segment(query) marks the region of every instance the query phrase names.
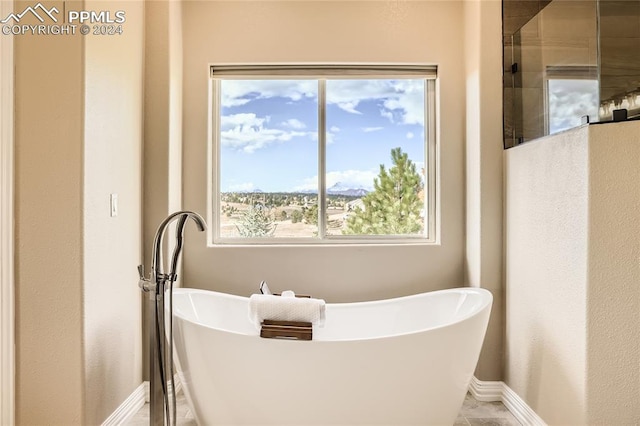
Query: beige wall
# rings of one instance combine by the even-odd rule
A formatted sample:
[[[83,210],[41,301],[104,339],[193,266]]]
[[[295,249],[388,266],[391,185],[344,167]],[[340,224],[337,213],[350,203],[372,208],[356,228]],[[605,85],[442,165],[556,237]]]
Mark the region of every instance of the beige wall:
[[[587,226],[588,214],[588,157],[587,140],[588,128],[581,128],[573,131],[552,136],[513,148],[505,152],[506,215],[505,219],[506,253],[506,349],[505,382],[521,397],[549,424],[585,424],[586,418],[586,355]]]
[[[85,41],[84,154],[84,354],[85,413],[83,424],[100,424],[142,383],[142,318],[140,304],[141,292],[137,285],[137,265],[141,263],[141,189],[142,111],[144,2],[85,1],[85,10],[125,10],[127,19],[122,36],[87,37]],[[112,192],[118,195],[118,217],[109,217],[109,199]]]
[[[466,124],[466,236],[465,265],[466,282],[469,286],[486,288],[492,292],[494,299],[490,321],[476,373],[476,377],[481,380],[501,380],[503,368],[503,345],[504,323],[502,225],[502,149],[501,98],[494,96],[502,88],[501,73],[501,2],[493,0],[465,0]]]
[[[640,392],[640,350],[633,335],[640,327],[638,282],[640,278],[640,227],[637,214],[640,203],[640,123],[630,122],[577,128],[505,151],[506,177],[506,290],[507,294],[505,382],[549,424],[636,424],[640,419],[640,408],[633,396]]]
[[[183,6],[184,53],[184,147],[183,197],[184,207],[204,214],[207,210],[207,181],[208,63],[347,62],[376,63],[425,63],[438,65],[440,98],[438,122],[440,161],[438,165],[441,227],[441,245],[320,247],[207,247],[204,234],[189,231],[185,251],[185,285],[245,295],[255,292],[261,279],[267,280],[274,289],[292,288],[324,298],[330,302],[375,299],[463,285],[464,255],[464,101],[463,3],[459,1],[380,2],[376,1],[281,1],[255,2],[214,1],[210,2],[184,1]]]
[[[140,262],[140,191],[142,14],[143,2],[67,2],[66,10],[123,8],[127,14],[124,36],[17,36],[15,53],[16,173],[16,294],[17,424],[56,424],[63,425],[100,424],[141,383],[140,318],[140,298],[135,267]],[[119,217],[109,218],[109,193],[118,193],[120,202]],[[33,3],[20,0],[14,9],[21,11]],[[43,2],[47,7],[56,6],[62,12],[62,2]]]
[[[15,424],[15,352],[14,348],[15,340],[15,327],[14,248],[15,244],[14,219],[14,146],[13,140],[14,126],[14,73],[13,36],[5,36],[0,39],[0,424]],[[13,1],[2,1],[0,5],[0,16],[6,16],[13,11]]]
[[[153,1],[147,3],[145,9],[145,68],[144,85],[145,89],[144,110],[144,155],[143,248],[146,270],[150,272],[154,236],[159,225],[169,214],[181,209],[182,199],[182,55],[182,3],[178,1]],[[143,326],[143,377],[148,381],[148,314],[148,296],[146,299]],[[169,227],[165,241],[169,247],[167,253],[171,253],[173,249],[173,227]]]
[[[81,118],[83,114],[83,38],[77,37],[27,35],[15,38],[15,139],[16,301],[16,423],[21,425],[48,424],[81,424],[83,412],[83,326],[82,321],[83,297],[83,196],[83,131]],[[27,1],[16,1],[15,10],[20,11],[33,3]]]
[[[145,72],[144,85],[145,89],[144,110],[144,207],[144,245],[146,265],[150,267],[152,242],[158,225],[171,213],[180,209],[182,178],[181,174],[182,160],[182,46],[181,23],[181,2],[153,1],[146,4],[145,47]]]
[[[589,189],[589,248],[587,264],[589,282],[587,316],[588,368],[587,375],[588,419],[590,424],[640,424],[640,403],[637,397],[640,393],[640,345],[637,338],[640,322],[640,122],[623,123],[594,126],[590,129],[589,144],[590,178]]]

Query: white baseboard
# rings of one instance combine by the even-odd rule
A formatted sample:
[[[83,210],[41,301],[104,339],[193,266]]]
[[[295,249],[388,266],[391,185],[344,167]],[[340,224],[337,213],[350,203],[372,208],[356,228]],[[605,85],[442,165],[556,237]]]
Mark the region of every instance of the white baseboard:
[[[506,407],[522,425],[527,426],[548,426],[547,425],[524,400],[502,381],[482,381],[473,376],[469,387],[469,391],[476,400],[484,402],[502,402]],[[145,403],[149,401],[149,382],[145,381],[103,422],[102,426],[113,426],[122,424],[134,416]],[[180,392],[182,387],[177,375],[173,377],[176,384],[176,394]]]
[[[548,426],[527,403],[509,387],[505,385],[504,390],[503,403],[523,425],[542,426]]]
[[[480,381],[474,376],[471,381],[469,388],[470,392],[476,400],[484,402],[503,402],[504,387],[507,385],[500,381]]]
[[[134,416],[145,403],[146,396],[144,382],[115,410],[102,424],[102,426],[113,426],[120,425],[124,423]]]
[[[506,407],[523,426],[548,426],[524,400],[502,381],[481,381],[473,376],[468,390],[477,401],[490,402],[498,401],[503,403]]]
[[[113,412],[102,424],[102,426],[115,426],[123,424],[135,415],[145,404],[149,402],[149,381],[145,381]],[[182,386],[176,374],[174,377],[174,382],[176,385],[176,394],[180,393]]]

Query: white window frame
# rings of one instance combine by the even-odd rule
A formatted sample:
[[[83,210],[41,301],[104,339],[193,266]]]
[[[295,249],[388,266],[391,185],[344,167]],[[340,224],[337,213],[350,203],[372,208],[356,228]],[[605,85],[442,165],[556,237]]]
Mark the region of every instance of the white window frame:
[[[313,65],[210,65],[209,95],[208,156],[207,219],[212,226],[207,230],[209,246],[234,245],[309,245],[364,244],[374,245],[385,244],[435,244],[439,241],[437,225],[437,182],[438,170],[437,147],[438,141],[436,116],[437,110],[437,66],[430,65]],[[426,168],[424,210],[426,214],[425,233],[420,235],[326,235],[324,209],[320,206],[326,206],[326,131],[325,108],[318,108],[318,204],[319,208],[318,229],[318,237],[283,238],[229,238],[220,236],[220,163],[221,159],[220,122],[220,83],[222,79],[252,80],[281,79],[285,80],[302,79],[319,80],[318,105],[325,105],[326,79],[350,79],[425,79],[425,154],[424,163]]]

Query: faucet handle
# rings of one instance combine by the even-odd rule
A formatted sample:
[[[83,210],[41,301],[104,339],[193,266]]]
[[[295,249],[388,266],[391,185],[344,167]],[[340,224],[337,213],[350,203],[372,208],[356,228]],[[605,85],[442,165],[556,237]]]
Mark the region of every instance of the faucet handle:
[[[262,294],[267,295],[271,295],[272,293],[268,286],[266,281],[263,280],[260,284],[259,289]]]
[[[146,292],[153,290],[155,286],[151,282],[151,278],[146,278],[144,272],[144,265],[140,265],[137,267],[139,274],[139,282],[138,284],[140,289]]]

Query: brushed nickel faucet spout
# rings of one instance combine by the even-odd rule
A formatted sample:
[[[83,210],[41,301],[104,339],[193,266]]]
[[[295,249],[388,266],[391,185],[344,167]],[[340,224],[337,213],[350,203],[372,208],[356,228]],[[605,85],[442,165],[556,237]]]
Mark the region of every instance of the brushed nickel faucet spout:
[[[170,215],[160,224],[154,238],[152,256],[152,262],[150,276],[145,277],[143,264],[138,266],[138,270],[140,279],[139,286],[142,290],[149,293],[150,304],[149,308],[150,346],[149,356],[150,374],[150,425],[155,426],[170,425],[176,425],[176,412],[175,385],[173,381],[173,346],[172,295],[173,285],[177,278],[177,270],[184,239],[184,229],[188,219],[192,219],[201,233],[207,228],[204,220],[199,214],[189,211],[180,211]],[[164,235],[169,224],[177,219],[175,247],[173,251],[172,259],[168,273],[164,271],[162,251]],[[168,298],[169,319],[165,322],[165,292]],[[165,332],[166,322],[168,322],[169,330]]]

